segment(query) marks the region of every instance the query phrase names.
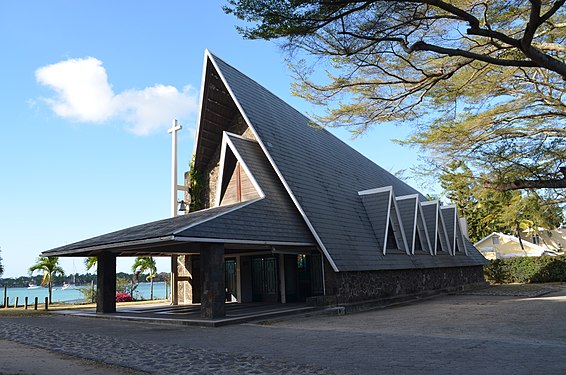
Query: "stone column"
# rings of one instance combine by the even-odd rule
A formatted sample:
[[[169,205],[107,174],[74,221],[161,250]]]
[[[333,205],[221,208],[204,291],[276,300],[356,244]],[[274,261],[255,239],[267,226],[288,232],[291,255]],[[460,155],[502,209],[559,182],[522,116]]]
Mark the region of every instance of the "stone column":
[[[109,253],[103,253],[98,255],[97,264],[97,302],[96,313],[112,313],[116,312],[116,255]]]
[[[205,244],[201,246],[200,256],[201,286],[201,317],[207,319],[215,319],[225,317],[225,275],[224,248],[224,244]]]
[[[171,258],[171,272],[170,276],[171,286],[171,305],[178,305],[178,283],[177,285],[178,279],[178,269],[177,271],[178,256],[176,255],[172,255]]]

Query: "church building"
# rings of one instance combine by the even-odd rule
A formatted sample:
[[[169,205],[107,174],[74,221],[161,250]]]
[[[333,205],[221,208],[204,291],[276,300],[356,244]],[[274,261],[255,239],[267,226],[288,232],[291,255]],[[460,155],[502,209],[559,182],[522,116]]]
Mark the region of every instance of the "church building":
[[[204,62],[198,125],[196,136],[191,197],[194,209],[185,215],[144,224],[45,251],[41,255],[71,257],[98,256],[97,311],[102,313],[115,312],[116,256],[166,256],[172,258],[173,304],[200,303],[202,318],[215,319],[225,316],[225,303],[271,302],[276,303],[303,302],[313,304],[350,305],[402,295],[417,295],[433,291],[455,289],[483,282],[483,266],[487,261],[466,238],[455,208],[427,200],[424,195],[371,161],[323,128],[313,126],[310,120],[256,82],[206,50]]]

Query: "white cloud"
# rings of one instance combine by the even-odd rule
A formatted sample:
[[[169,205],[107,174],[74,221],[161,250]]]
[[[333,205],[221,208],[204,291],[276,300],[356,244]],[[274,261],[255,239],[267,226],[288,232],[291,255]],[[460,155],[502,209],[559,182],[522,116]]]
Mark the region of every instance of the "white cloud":
[[[111,120],[124,121],[128,130],[138,135],[146,135],[156,131],[168,128],[173,118],[183,120],[197,112],[197,92],[189,86],[185,86],[180,92],[176,87],[158,84],[141,90],[127,90],[117,94],[113,90],[102,62],[95,58],[89,57],[82,59],[71,59],[63,61],[37,69],[35,73],[38,83],[49,87],[55,91],[56,95],[45,100],[56,114],[63,118],[86,123],[101,123]]]

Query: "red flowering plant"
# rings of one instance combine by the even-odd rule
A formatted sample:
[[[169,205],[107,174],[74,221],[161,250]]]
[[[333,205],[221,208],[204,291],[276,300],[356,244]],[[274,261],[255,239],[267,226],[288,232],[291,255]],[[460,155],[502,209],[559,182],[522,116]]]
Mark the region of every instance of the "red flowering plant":
[[[130,302],[134,300],[131,295],[130,293],[124,292],[120,292],[116,293],[116,302]]]

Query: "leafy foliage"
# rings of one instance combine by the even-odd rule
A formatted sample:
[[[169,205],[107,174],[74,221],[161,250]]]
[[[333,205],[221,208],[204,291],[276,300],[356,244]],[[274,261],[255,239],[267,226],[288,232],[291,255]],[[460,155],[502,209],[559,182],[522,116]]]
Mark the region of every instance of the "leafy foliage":
[[[139,285],[137,280],[138,275],[134,274],[135,275],[128,275],[124,274],[116,277],[116,288],[117,292],[127,293],[132,296],[132,299],[137,293],[139,298],[139,293],[136,291]]]
[[[86,270],[89,271],[93,268],[96,270],[98,259],[96,256],[91,256],[86,258],[85,257],[84,263]]]
[[[535,192],[505,191],[501,192],[487,189],[473,177],[470,169],[463,163],[454,161],[448,164],[449,173],[443,173],[440,177],[441,186],[444,190],[446,195],[457,207],[460,216],[467,218],[469,236],[472,242],[476,242],[493,232],[502,232],[518,236],[518,231],[528,229],[537,234],[539,228],[552,229],[558,227],[564,220],[563,211],[557,203],[548,201],[541,197]]]
[[[154,280],[157,276],[157,271],[155,259],[152,257],[148,257],[140,256],[136,258],[132,267],[132,272],[137,275],[143,272],[148,272],[146,280],[151,282],[150,289],[150,299],[153,300],[153,290],[154,292],[153,284]]]
[[[203,180],[201,173],[194,167],[195,155],[193,155],[192,159],[189,165],[188,177],[189,177],[189,189],[191,199],[189,207],[189,211],[195,211],[203,208],[202,205],[202,196],[204,191],[204,187]]]
[[[96,302],[96,297],[97,293],[95,288],[94,287],[94,283],[92,283],[91,286],[87,287],[82,287],[78,289],[80,293],[84,296],[86,302],[88,303],[92,303]]]
[[[517,257],[505,259],[499,259],[491,261],[488,265],[484,266],[484,274],[487,281],[493,283],[533,283],[556,282],[566,282],[566,256],[563,255],[554,257],[550,256],[532,257]]]
[[[126,292],[117,292],[116,295],[116,302],[130,302],[134,300],[131,294],[130,294]]]
[[[53,303],[52,302],[52,293],[53,279],[55,275],[64,276],[64,271],[59,264],[59,257],[39,257],[34,265],[29,268],[30,276],[36,271],[42,271],[43,273],[42,285],[48,285],[48,290],[49,304]]]
[[[231,0],[224,10],[249,23],[239,31],[247,38],[272,40],[282,38],[297,80],[294,90],[295,94],[321,106],[326,113],[314,117],[322,125],[349,127],[355,135],[364,133],[368,128],[382,122],[412,123],[417,131],[405,143],[422,147],[436,171],[442,171],[447,162],[454,160],[465,162],[483,183],[499,190],[540,189],[563,200],[566,183],[566,104],[564,100],[566,69],[565,59],[566,15],[563,1],[538,0],[515,2],[496,0],[488,2],[476,0],[435,1],[429,0],[394,1]],[[315,57],[306,63],[305,56]]]
[[[0,277],[2,276],[4,271],[4,267],[2,263],[1,251],[1,247],[0,249]]]

